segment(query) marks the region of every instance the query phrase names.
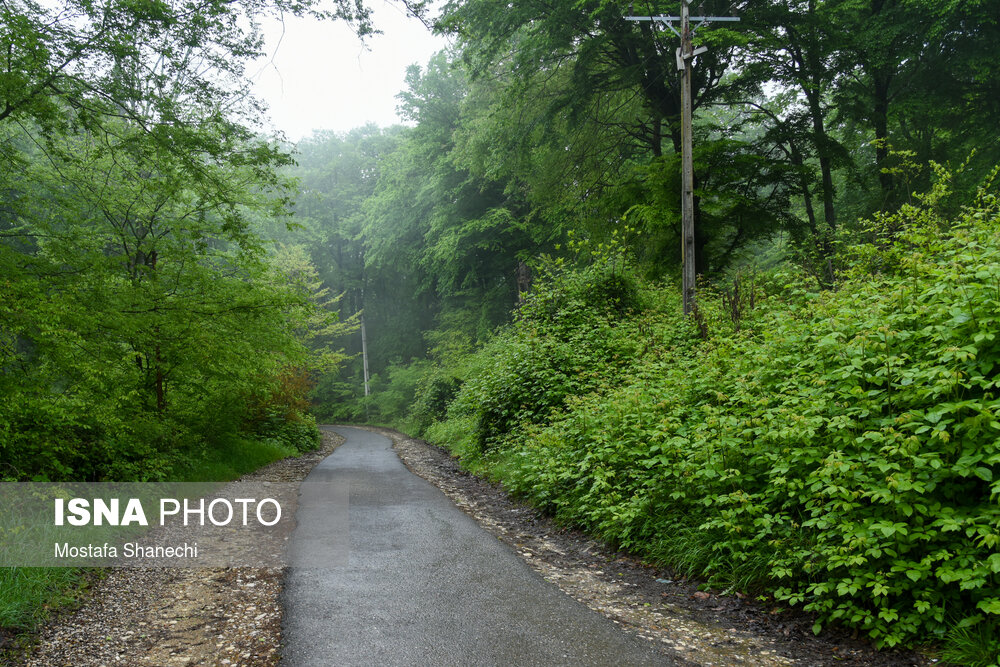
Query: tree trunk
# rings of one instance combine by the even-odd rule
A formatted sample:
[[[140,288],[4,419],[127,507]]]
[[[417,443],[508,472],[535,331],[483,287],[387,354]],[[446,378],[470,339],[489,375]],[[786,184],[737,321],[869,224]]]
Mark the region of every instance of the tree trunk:
[[[830,141],[825,130],[825,125],[817,86],[816,90],[807,91],[811,119],[813,127],[814,142],[819,156],[821,174],[824,220],[830,230],[836,229],[836,217],[834,201],[835,191],[832,176],[832,161],[829,155],[829,147]]]
[[[882,197],[883,208],[889,204],[894,187],[892,175],[884,171],[889,152],[888,135],[889,90],[892,76],[884,73],[879,73],[874,76],[874,98],[872,123],[874,128],[876,143],[876,165]]]
[[[517,266],[516,270],[517,298],[517,307],[519,308],[524,305],[526,295],[531,290],[532,280],[531,270],[525,262],[520,261]]]
[[[158,342],[155,347],[155,390],[157,411],[162,414],[166,409],[165,390],[165,377],[163,372],[161,352],[161,347]]]
[[[815,211],[813,205],[812,194],[808,180],[803,170],[803,160],[802,155],[794,141],[789,141],[789,151],[791,162],[800,172],[800,185],[802,192],[803,201],[806,212],[810,230],[814,236],[818,233]]]

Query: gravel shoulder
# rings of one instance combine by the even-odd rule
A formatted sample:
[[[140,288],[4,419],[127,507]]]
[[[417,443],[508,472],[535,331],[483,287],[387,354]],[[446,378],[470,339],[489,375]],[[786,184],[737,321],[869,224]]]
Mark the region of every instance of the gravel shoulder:
[[[799,612],[771,608],[740,597],[699,591],[697,582],[685,580],[664,569],[650,567],[579,532],[561,527],[534,509],[512,499],[500,486],[466,473],[445,450],[389,429],[371,428],[393,440],[396,452],[410,470],[439,487],[454,503],[518,553],[537,572],[577,600],[621,625],[626,631],[669,648],[678,657],[699,665],[749,665],[760,666],[795,665],[822,667],[837,665],[871,665],[881,667],[922,667],[935,662],[911,651],[875,651],[870,645],[843,632],[827,631],[816,637],[811,630],[813,619]]]
[[[177,667],[200,665],[277,666],[281,640],[281,606],[278,600],[284,585],[282,568],[112,568],[92,588],[92,595],[75,611],[58,616],[41,631],[37,644],[10,664],[28,667],[91,667],[108,666]],[[245,476],[238,481],[301,482],[315,465],[331,454],[344,439],[324,429],[321,447],[302,456],[278,461]]]

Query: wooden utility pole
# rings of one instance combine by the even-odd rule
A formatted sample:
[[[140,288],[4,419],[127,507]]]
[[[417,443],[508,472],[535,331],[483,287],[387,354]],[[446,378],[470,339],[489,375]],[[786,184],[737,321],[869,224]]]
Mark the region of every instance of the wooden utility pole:
[[[360,327],[362,347],[363,367],[364,393],[366,397],[370,395],[368,355],[366,329],[364,315],[364,289],[362,286],[361,293],[362,306],[360,320]]]
[[[694,306],[696,273],[693,180],[692,97],[692,73],[694,57],[706,51],[707,47],[693,48],[692,38],[694,31],[689,23],[693,20],[705,25],[711,22],[739,22],[739,17],[729,17],[689,16],[689,0],[681,0],[681,16],[628,16],[625,20],[660,22],[665,23],[682,41],[676,53],[677,66],[681,73],[681,107],[682,189],[681,205],[682,213],[682,294],[684,315],[690,315]],[[674,22],[680,22],[680,33],[673,27]]]
[[[694,304],[696,272],[695,261],[695,244],[693,187],[692,90],[691,80],[692,72],[693,50],[688,1],[681,0],[681,31],[680,64],[684,67],[681,71],[681,134],[682,156],[682,234],[682,298],[684,315],[690,315]]]

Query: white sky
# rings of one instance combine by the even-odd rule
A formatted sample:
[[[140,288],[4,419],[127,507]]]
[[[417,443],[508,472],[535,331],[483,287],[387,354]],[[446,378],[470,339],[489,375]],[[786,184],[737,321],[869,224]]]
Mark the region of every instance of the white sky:
[[[395,95],[403,89],[406,69],[411,64],[425,65],[431,55],[448,45],[443,37],[435,36],[419,21],[407,16],[402,8],[385,0],[373,0],[370,4],[374,10],[374,24],[383,33],[366,39],[367,49],[345,23],[285,17],[283,38],[281,25],[277,20],[264,23],[268,54],[273,56],[273,61],[265,60],[249,67],[256,96],[267,103],[273,128],[283,131],[289,140],[298,141],[319,128],[343,132],[372,122],[383,127],[398,123]]]

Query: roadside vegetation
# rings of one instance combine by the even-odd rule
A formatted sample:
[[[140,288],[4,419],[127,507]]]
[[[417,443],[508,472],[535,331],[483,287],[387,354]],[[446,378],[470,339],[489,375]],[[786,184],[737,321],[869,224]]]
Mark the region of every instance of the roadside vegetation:
[[[816,613],[816,631],[829,622],[859,629],[882,646],[944,641],[954,655],[973,629],[992,661],[998,656],[1000,560],[1000,421],[996,377],[1000,308],[1000,214],[996,197],[984,190],[951,218],[940,214],[949,176],[941,172],[938,187],[918,202],[869,223],[870,242],[842,247],[843,281],[823,291],[807,275],[787,269],[739,275],[715,293],[705,290],[693,322],[677,315],[676,288],[645,285],[603,259],[584,269],[558,270],[540,283],[510,325],[468,361],[461,388],[446,410],[425,431],[426,438],[450,448],[472,470],[488,475],[565,522],[720,589],[757,594]]]
[[[628,253],[629,226],[606,242],[569,240],[569,259],[545,257],[536,263],[536,282],[511,320],[475,349],[446,346],[438,358],[391,371],[388,387],[370,399],[378,418],[447,448],[471,471],[489,477],[562,521],[722,591],[746,593],[768,603],[798,607],[814,614],[816,633],[831,624],[857,629],[880,647],[932,647],[953,664],[994,665],[1000,655],[1000,399],[996,383],[1000,346],[1000,211],[994,170],[967,200],[955,199],[953,173],[933,164],[932,187],[892,213],[879,213],[833,240],[838,279],[831,284],[788,261],[763,270],[744,267],[701,289],[694,317],[681,315],[676,284],[643,278]]]

